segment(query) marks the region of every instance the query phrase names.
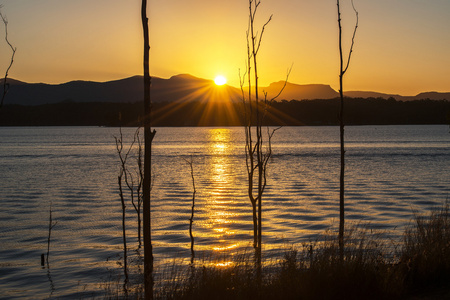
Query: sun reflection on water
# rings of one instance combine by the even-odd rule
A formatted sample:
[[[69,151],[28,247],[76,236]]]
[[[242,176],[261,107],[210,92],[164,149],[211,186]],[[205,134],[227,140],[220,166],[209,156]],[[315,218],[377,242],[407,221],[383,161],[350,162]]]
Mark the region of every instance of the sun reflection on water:
[[[228,228],[218,227],[217,228],[213,228],[214,231],[220,234],[225,234],[230,235],[235,233],[234,231],[230,231]]]
[[[208,133],[209,135],[209,147],[208,152],[210,153],[209,172],[209,182],[210,188],[208,194],[208,211],[209,223],[213,232],[217,239],[216,243],[210,248],[218,254],[226,254],[240,246],[238,242],[232,240],[232,236],[236,233],[229,227],[234,223],[237,216],[233,209],[234,200],[233,197],[233,187],[235,183],[232,174],[232,168],[230,160],[230,155],[233,149],[231,138],[231,133],[230,129],[210,129]],[[214,264],[218,267],[226,267],[231,265],[232,261],[221,261]]]
[[[215,264],[216,267],[228,267],[233,265],[233,262],[229,261],[225,262],[220,262]]]
[[[234,249],[238,247],[239,245],[239,243],[235,243],[233,244],[221,246],[218,246],[212,248],[216,251],[221,251]]]

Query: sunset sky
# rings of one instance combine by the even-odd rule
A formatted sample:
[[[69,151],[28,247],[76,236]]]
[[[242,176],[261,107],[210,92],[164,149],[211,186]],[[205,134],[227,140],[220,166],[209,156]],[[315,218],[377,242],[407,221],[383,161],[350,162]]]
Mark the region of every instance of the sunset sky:
[[[60,83],[75,80],[107,81],[142,74],[142,30],[140,16],[140,0],[76,0],[2,0],[2,11],[9,21],[9,39],[17,48],[16,59],[9,77],[28,82]],[[344,90],[360,90],[411,95],[426,91],[450,92],[450,0],[354,0],[360,19],[353,56],[344,86]],[[149,0],[150,33],[151,37],[150,67],[152,76],[167,78],[180,73],[188,73],[201,78],[211,79],[220,74],[227,78],[230,85],[238,86],[238,72],[245,67],[248,2],[244,0]],[[293,68],[289,81],[300,84],[319,83],[330,85],[338,90],[338,33],[336,0],[261,0],[257,24],[262,25],[272,13],[273,19],[265,33],[259,57],[260,80],[263,86],[284,79],[288,68],[293,64]],[[342,0],[342,16],[347,49],[350,41],[355,19],[349,0]],[[9,53],[2,36],[0,70],[2,74],[9,62]]]

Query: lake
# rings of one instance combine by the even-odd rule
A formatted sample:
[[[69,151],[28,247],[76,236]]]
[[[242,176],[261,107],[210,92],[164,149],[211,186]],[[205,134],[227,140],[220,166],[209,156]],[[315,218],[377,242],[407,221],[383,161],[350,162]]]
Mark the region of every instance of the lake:
[[[121,207],[117,180],[120,164],[113,136],[119,137],[119,128],[81,127],[0,127],[0,233],[0,299],[72,298],[93,297],[102,291],[101,282],[107,282],[118,273],[122,246]],[[252,246],[252,225],[251,206],[247,194],[243,127],[203,128],[157,128],[153,149],[154,182],[152,193],[152,230],[156,265],[171,264],[176,257],[182,263],[188,263],[190,256],[189,222],[193,192],[190,168],[183,158],[192,161],[197,192],[193,230],[197,255],[224,254],[224,259]],[[398,240],[415,212],[424,213],[444,204],[450,192],[450,135],[448,125],[426,126],[346,126],[346,220],[350,223],[361,222],[384,232],[389,239]],[[329,228],[336,228],[339,217],[339,127],[283,127],[276,132],[272,140],[273,155],[269,164],[267,188],[263,198],[263,257],[277,256],[290,246],[317,239]],[[132,254],[137,247],[136,217],[132,205],[127,203],[128,246]],[[55,224],[51,238],[49,268],[41,267],[40,256],[47,251],[50,206]],[[135,129],[126,127],[123,131],[126,147],[132,140]],[[135,151],[129,157],[130,169],[137,167]]]

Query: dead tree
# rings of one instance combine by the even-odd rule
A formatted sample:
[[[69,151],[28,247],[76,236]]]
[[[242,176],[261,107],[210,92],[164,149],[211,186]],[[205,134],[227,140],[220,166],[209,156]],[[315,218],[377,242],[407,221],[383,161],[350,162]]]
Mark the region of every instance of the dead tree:
[[[142,194],[141,192],[143,179],[142,160],[142,144],[140,138],[140,128],[137,128],[132,141],[126,150],[124,147],[124,143],[122,131],[122,128],[119,129],[120,137],[115,137],[116,148],[120,161],[120,168],[118,177],[119,193],[122,211],[122,227],[124,259],[124,292],[127,293],[128,277],[128,265],[127,256],[128,250],[126,232],[126,203],[128,198],[132,204],[137,215],[138,239],[138,247],[141,248],[141,214]],[[135,144],[137,144],[136,154],[137,156],[137,168],[133,168],[129,166],[129,162],[130,155],[134,154]],[[123,187],[125,184],[125,192]],[[126,193],[129,197],[125,197]]]
[[[126,286],[128,279],[127,256],[127,250],[126,227],[126,208],[125,199],[122,182],[125,181],[125,183],[128,187],[132,198],[134,194],[133,186],[129,184],[129,180],[128,176],[129,172],[126,165],[128,157],[133,147],[134,140],[128,149],[124,154],[123,143],[123,135],[120,127],[120,138],[115,137],[116,148],[121,164],[118,177],[119,194],[121,202],[122,214],[122,230],[123,240],[124,262],[124,273],[125,277],[124,286]]]
[[[343,260],[344,252],[344,240],[345,218],[344,196],[345,188],[344,184],[345,182],[344,178],[345,172],[345,158],[344,135],[344,128],[345,124],[344,119],[344,106],[343,83],[343,78],[348,69],[349,66],[354,44],[356,32],[358,27],[358,13],[355,8],[352,0],[352,7],[356,15],[356,22],[355,27],[353,33],[352,40],[349,52],[347,58],[346,64],[344,66],[344,58],[342,46],[342,31],[341,20],[340,1],[338,0],[337,1],[338,25],[339,29],[339,43],[340,65],[339,82],[340,86],[339,90],[340,98],[340,110],[339,114],[340,132],[340,202],[340,210],[339,233],[339,249],[341,262]]]
[[[149,40],[149,32],[147,12],[147,0],[142,0],[141,11],[141,18],[143,29],[143,38],[144,42],[143,49],[143,72],[144,76],[143,80],[144,88],[144,167],[143,190],[143,229],[144,251],[144,288],[145,299],[153,299],[153,288],[154,284],[153,277],[153,254],[151,236],[151,173],[152,141],[157,131],[151,129],[151,115],[152,109],[151,105],[150,90],[151,79],[149,69],[149,53],[150,49]]]
[[[276,129],[271,134],[268,128],[268,141],[264,140],[262,130],[264,117],[267,111],[267,106],[270,101],[274,100],[280,95],[287,83],[287,79],[283,87],[275,97],[269,100],[264,92],[264,97],[260,97],[259,90],[258,63],[257,58],[261,45],[263,35],[266,27],[272,19],[271,15],[268,20],[262,27],[260,35],[255,30],[255,19],[258,8],[260,4],[260,0],[249,0],[249,15],[248,28],[246,33],[247,39],[247,52],[246,71],[243,76],[240,76],[240,82],[244,112],[246,145],[245,143],[246,164],[248,183],[248,195],[252,206],[254,246],[256,255],[256,261],[259,266],[261,265],[262,233],[262,197],[267,184],[267,168],[268,162],[272,154],[271,145],[271,139]],[[245,92],[244,85],[247,77],[248,85],[248,92]],[[290,71],[289,69],[287,78],[289,75]]]
[[[5,40],[12,52],[9,66],[6,70],[5,75],[3,79],[3,91],[0,104],[0,108],[2,107],[6,96],[9,90],[9,85],[7,82],[7,78],[10,70],[13,64],[16,50],[16,48],[9,42],[8,37],[8,22],[6,18],[2,13],[0,9],[0,17],[1,17],[5,27]],[[0,7],[1,9],[1,4]]]

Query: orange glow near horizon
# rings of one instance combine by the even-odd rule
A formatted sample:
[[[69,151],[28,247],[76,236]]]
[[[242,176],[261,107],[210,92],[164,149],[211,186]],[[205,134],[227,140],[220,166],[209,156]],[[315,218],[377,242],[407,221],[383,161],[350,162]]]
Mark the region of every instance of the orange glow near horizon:
[[[139,16],[140,7],[137,2],[125,6],[119,1],[109,1],[107,11],[101,2],[84,0],[74,1],[41,0],[37,1],[6,1],[2,9],[8,20],[8,38],[19,51],[9,74],[10,78],[32,83],[62,83],[74,80],[110,81],[142,74],[142,25]],[[450,25],[450,1],[439,1],[432,6],[425,1],[385,1],[362,1],[355,4],[361,16],[361,23],[356,36],[354,51],[345,83],[345,90],[374,91],[408,96],[428,91],[449,92],[450,62],[447,50],[450,46],[447,32]],[[208,79],[219,70],[230,86],[239,87],[239,70],[245,69],[246,48],[245,35],[248,25],[248,8],[245,2],[234,0],[224,2],[198,0],[185,2],[157,1],[149,2],[150,36],[150,67],[152,76],[165,78],[184,73]],[[286,0],[286,2],[271,1],[263,2],[256,17],[256,26],[258,31],[272,13],[274,18],[266,28],[258,57],[258,71],[261,87],[284,79],[288,68],[295,64],[288,81],[299,84],[329,84],[337,91],[339,65],[337,47],[337,25],[335,4],[322,1],[298,1]],[[348,50],[355,18],[350,2],[342,2],[342,15],[344,26],[344,49]],[[9,62],[7,57],[0,62],[0,70],[4,70]],[[0,43],[0,50],[9,53],[5,43]],[[383,15],[383,22],[379,22],[378,15]]]

